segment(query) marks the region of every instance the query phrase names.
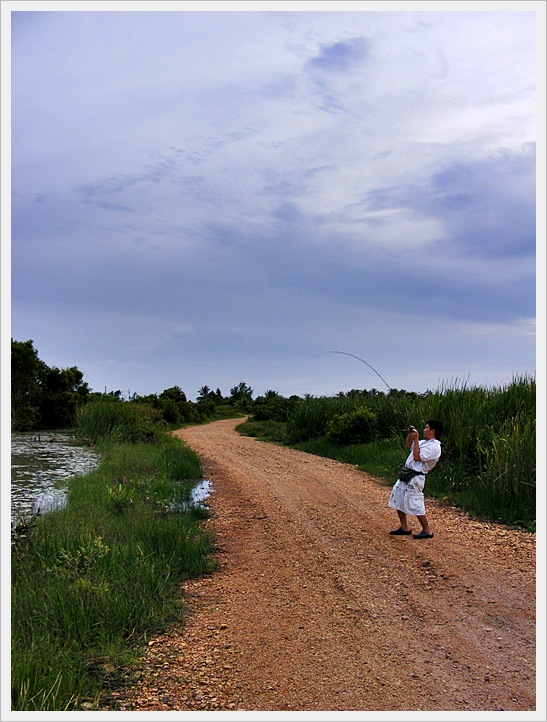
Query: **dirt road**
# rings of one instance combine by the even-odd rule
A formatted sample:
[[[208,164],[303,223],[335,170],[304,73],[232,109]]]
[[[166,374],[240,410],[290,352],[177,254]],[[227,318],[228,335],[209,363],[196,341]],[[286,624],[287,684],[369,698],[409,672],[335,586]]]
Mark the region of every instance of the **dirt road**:
[[[463,514],[428,501],[428,516],[436,538],[427,540],[389,536],[388,531],[397,526],[395,512],[387,507],[389,488],[353,467],[240,436],[234,431],[237,421],[229,420],[174,432],[199,453],[214,490],[209,500],[213,515],[206,523],[219,541],[219,570],[210,577],[185,585],[185,599],[191,603],[192,615],[185,625],[151,641],[137,685],[118,698],[122,710],[364,711],[437,710],[535,710],[535,537],[529,534],[494,524],[472,521]]]

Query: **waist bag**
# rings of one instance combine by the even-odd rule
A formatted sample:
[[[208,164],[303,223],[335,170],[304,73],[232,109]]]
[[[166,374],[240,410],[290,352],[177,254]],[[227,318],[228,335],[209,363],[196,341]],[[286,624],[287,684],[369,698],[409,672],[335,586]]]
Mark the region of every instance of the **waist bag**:
[[[425,475],[425,473],[420,471],[415,470],[405,466],[400,468],[398,475],[398,479],[406,483],[407,482],[411,481],[411,479],[418,475]]]

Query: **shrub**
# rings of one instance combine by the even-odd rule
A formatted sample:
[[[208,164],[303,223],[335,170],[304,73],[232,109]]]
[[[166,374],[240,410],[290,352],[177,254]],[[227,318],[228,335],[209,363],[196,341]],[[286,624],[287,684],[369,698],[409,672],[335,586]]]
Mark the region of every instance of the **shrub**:
[[[286,423],[275,421],[258,421],[252,420],[241,424],[236,427],[236,431],[242,435],[282,444],[287,443]]]
[[[258,397],[253,403],[252,414],[252,418],[257,421],[263,421],[286,422],[290,412],[296,403],[294,398],[289,399],[284,397],[273,391],[269,391],[263,396]]]
[[[377,419],[376,414],[364,406],[362,406],[353,411],[335,415],[328,423],[326,429],[326,436],[329,441],[342,444],[348,444],[372,441],[375,437],[377,432]]]
[[[124,442],[136,443],[155,440],[161,432],[161,413],[149,404],[132,402],[128,403],[112,398],[103,397],[89,402],[80,408],[76,415],[75,435],[84,443],[94,446],[103,441]]]
[[[341,397],[330,398],[326,397],[308,397],[297,402],[289,414],[287,422],[287,433],[291,444],[307,440],[311,438],[325,435],[327,425],[333,415],[347,412],[356,408],[358,401]]]

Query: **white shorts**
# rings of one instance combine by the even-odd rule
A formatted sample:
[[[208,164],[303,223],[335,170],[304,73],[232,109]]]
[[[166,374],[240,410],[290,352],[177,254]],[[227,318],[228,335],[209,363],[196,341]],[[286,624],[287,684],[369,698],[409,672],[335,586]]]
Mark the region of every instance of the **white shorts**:
[[[404,513],[419,516],[425,516],[425,500],[423,490],[425,483],[425,475],[417,475],[409,482],[403,482],[399,480],[394,485],[388,502],[388,506]]]

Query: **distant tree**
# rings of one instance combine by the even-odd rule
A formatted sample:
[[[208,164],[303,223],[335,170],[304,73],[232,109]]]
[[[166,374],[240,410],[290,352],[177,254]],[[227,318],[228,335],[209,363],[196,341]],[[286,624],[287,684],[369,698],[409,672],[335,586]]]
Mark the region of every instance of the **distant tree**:
[[[177,424],[182,422],[182,416],[179,407],[179,405],[174,399],[166,397],[160,397],[158,406],[162,413],[164,420],[169,424]]]
[[[197,402],[203,410],[204,407],[212,408],[224,403],[225,400],[219,387],[214,391],[209,386],[205,385],[199,389],[197,397]]]
[[[245,382],[240,382],[238,385],[233,387],[230,391],[230,402],[241,411],[245,411],[249,409],[252,403],[253,390]]]
[[[212,416],[214,413],[216,405],[216,401],[215,394],[208,385],[204,385],[198,390],[198,394],[196,400],[196,406],[201,418],[206,418]]]
[[[198,390],[198,394],[196,400],[196,407],[202,421],[209,418],[232,418],[234,415],[234,411],[236,400],[231,398],[230,399],[224,398],[220,388],[214,390],[206,384]],[[239,413],[240,409],[237,409],[237,413]]]
[[[11,397],[12,429],[21,431],[48,428],[64,428],[73,426],[76,408],[89,396],[90,390],[87,383],[83,381],[83,373],[76,367],[61,369],[47,366],[39,357],[32,340],[20,342],[11,340]]]
[[[44,375],[42,394],[40,402],[40,421],[41,428],[68,428],[74,426],[76,409],[85,401],[90,392],[88,384],[83,381],[83,373],[76,367],[61,369],[53,367],[47,369]]]
[[[91,391],[90,396],[94,399],[102,399],[102,398],[110,400],[115,399],[113,400],[123,401],[123,394],[121,390],[112,390],[107,392],[105,386],[105,391],[101,392]],[[138,396],[134,394],[132,400],[137,400]]]
[[[288,418],[289,413],[294,406],[296,401],[299,398],[294,396],[289,399],[284,397],[274,390],[267,390],[264,395],[256,398],[252,406],[252,411],[253,419],[257,421],[264,421],[268,420],[280,422],[286,422]]]
[[[20,342],[11,339],[11,421],[13,429],[23,431],[38,428],[40,420],[40,413],[39,408],[42,391],[43,378],[47,369],[46,364],[38,358],[38,354],[31,340]]]
[[[388,397],[395,398],[405,398],[403,397],[412,398],[417,398],[419,395],[415,392],[410,392],[403,389],[400,390],[395,388],[391,388],[388,393]]]
[[[197,399],[198,402],[203,402],[209,400],[209,399],[214,393],[206,384],[199,389]]]
[[[238,385],[233,387],[230,391],[231,398],[238,400],[244,398],[252,399],[253,391],[246,383],[242,381]]]
[[[157,406],[161,409],[165,421],[172,425],[195,421],[199,418],[196,406],[193,402],[188,401],[185,393],[179,386],[175,386],[163,391],[158,398]]]
[[[185,393],[179,386],[175,386],[165,390],[160,394],[160,398],[165,399],[171,399],[178,403],[188,401]]]
[[[156,394],[150,394],[143,396],[137,395],[139,394],[134,394],[131,399],[131,402],[136,403],[143,403],[148,404],[153,406],[157,406],[157,402],[158,398]]]

